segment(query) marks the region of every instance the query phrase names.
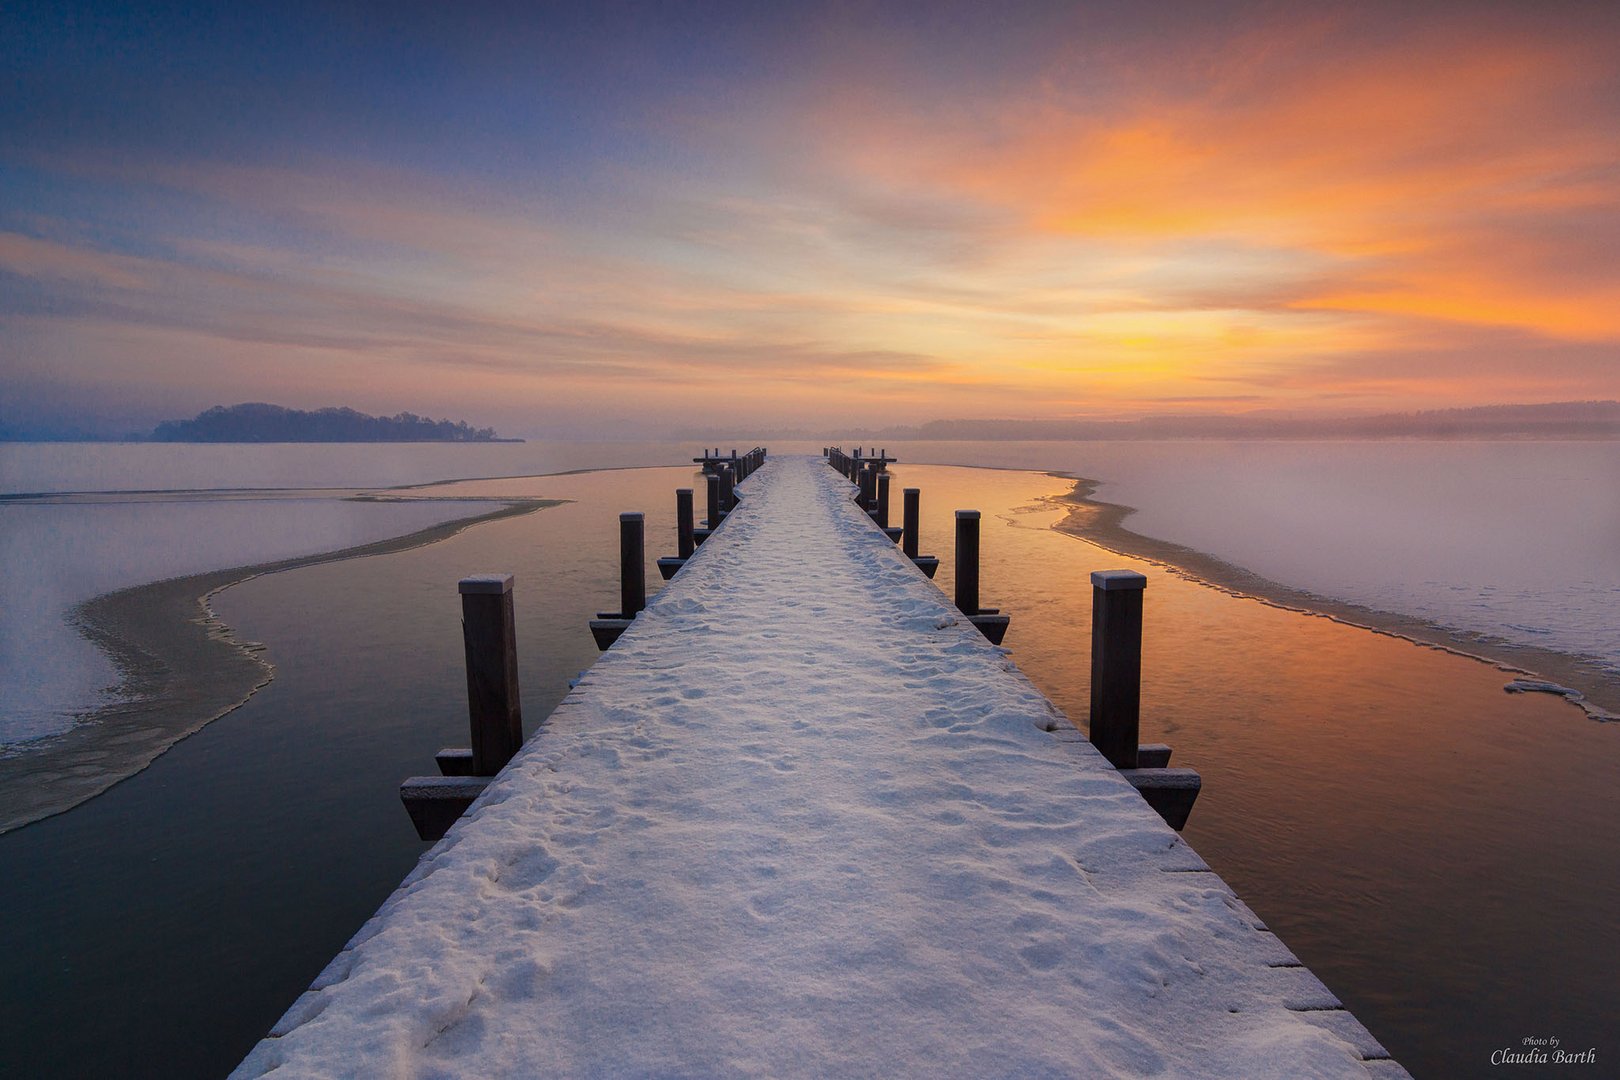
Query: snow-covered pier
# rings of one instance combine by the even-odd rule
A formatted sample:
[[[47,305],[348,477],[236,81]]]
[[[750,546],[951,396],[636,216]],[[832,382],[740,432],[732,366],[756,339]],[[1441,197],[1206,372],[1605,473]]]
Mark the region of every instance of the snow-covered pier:
[[[1405,1072],[1126,781],[851,500],[850,485],[820,458],[771,458],[744,483],[745,496],[461,818],[239,1067],[236,1077],[835,1076],[1402,1077]]]

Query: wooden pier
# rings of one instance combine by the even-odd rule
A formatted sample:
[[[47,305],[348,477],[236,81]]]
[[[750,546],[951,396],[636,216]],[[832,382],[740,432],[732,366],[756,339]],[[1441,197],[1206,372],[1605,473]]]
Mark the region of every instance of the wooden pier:
[[[1168,769],[1168,747],[1139,744],[1132,660],[1140,666],[1141,575],[1095,578],[1091,740],[1036,691],[999,646],[977,595],[976,516],[958,516],[957,595],[948,598],[928,580],[918,552],[914,488],[898,530],[881,520],[888,458],[828,452],[817,458],[756,458],[730,499],[716,484],[704,540],[682,519],[669,584],[648,602],[627,563],[643,546],[638,514],[620,520],[625,585],[612,646],[508,763],[518,690],[500,661],[521,645],[502,635],[525,584],[495,573],[463,582],[474,745],[445,759],[484,776],[422,778],[424,788],[466,779],[445,836],[240,1066],[235,1075],[620,1075],[787,1076],[1170,1075],[1220,1077],[1401,1077],[1407,1074],[1175,832],[1176,801],[1149,794],[1154,786],[1187,792],[1189,770]]]

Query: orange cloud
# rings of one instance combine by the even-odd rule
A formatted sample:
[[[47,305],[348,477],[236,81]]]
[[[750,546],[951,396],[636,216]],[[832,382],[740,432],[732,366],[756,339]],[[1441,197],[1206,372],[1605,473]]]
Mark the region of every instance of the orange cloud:
[[[1537,275],[1524,267],[1537,219],[1574,213],[1600,220],[1620,209],[1620,108],[1605,95],[1617,63],[1613,43],[1496,32],[1448,23],[1410,28],[1406,36],[1365,41],[1333,21],[1314,21],[1228,36],[1192,53],[1171,49],[1121,58],[1070,51],[1059,69],[965,124],[944,124],[935,106],[862,109],[865,124],[840,136],[836,115],[820,126],[843,145],[845,166],[872,182],[980,202],[1014,213],[1030,234],[1090,241],[1121,261],[1155,261],[1166,268],[1201,259],[1235,306],[1242,306],[1244,263],[1259,249],[1299,283],[1292,296],[1275,297],[1276,277],[1261,291],[1266,309],[1413,316],[1526,330],[1554,338],[1610,341],[1620,336],[1620,265],[1612,261],[1572,289],[1553,267]]]
[[[563,196],[526,177],[431,175],[339,160],[251,165],[106,157],[35,165],[207,208],[194,227],[179,215],[97,246],[0,233],[0,268],[59,301],[25,312],[28,349],[6,359],[35,378],[128,378],[128,356],[150,357],[152,378],[230,398],[223,387],[293,380],[318,405],[338,389],[372,386],[374,412],[486,396],[512,410],[594,409],[663,424],[708,414],[720,393],[731,410],[796,423],[1238,408],[1394,408],[1620,394],[1612,350],[1620,331],[1620,43],[1562,22],[1383,13],[1379,18],[1338,15],[1129,35],[1060,35],[972,73],[900,65],[886,43],[827,34],[832,60],[811,60],[783,92],[764,84],[701,123],[665,123],[678,106],[649,103],[647,168],[597,169]]]

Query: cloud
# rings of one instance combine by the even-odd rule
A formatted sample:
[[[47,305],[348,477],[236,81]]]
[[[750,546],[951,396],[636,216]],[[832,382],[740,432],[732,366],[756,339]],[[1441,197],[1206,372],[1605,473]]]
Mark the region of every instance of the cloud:
[[[320,129],[353,137],[290,145],[286,115],[272,141],[119,138],[118,153],[61,139],[0,145],[19,197],[0,213],[0,344],[9,386],[52,384],[61,395],[147,377],[151,396],[209,404],[287,379],[312,405],[335,393],[372,410],[485,400],[503,409],[600,408],[658,423],[678,409],[702,415],[716,403],[805,420],[861,415],[901,423],[976,412],[1126,414],[1171,403],[1211,411],[1251,405],[1403,408],[1549,396],[1612,396],[1611,357],[1620,318],[1620,33],[1603,11],[1360,7],[1323,14],[1241,4],[1146,10],[1137,5],[1031,5],[1020,18],[839,8],[746,29],[723,70],[685,70],[659,43],[671,26],[644,28],[632,51],[660,57],[662,77],[598,88],[587,62],[527,73],[516,50],[501,50],[498,80],[448,79],[433,92],[384,72],[375,101],[333,100]],[[385,98],[401,110],[372,130],[365,122]]]
[[[916,96],[856,108],[842,95],[815,120],[845,168],[877,184],[1014,215],[1034,238],[1073,238],[1123,264],[1151,262],[1163,276],[1189,266],[1203,278],[1157,289],[1140,273],[1142,307],[1215,306],[1269,311],[1321,309],[1428,317],[1467,324],[1511,326],[1558,339],[1620,338],[1620,267],[1609,258],[1620,191],[1620,111],[1614,38],[1587,38],[1578,21],[1510,24],[1448,12],[1441,18],[1404,17],[1399,34],[1373,33],[1364,21],[1302,17],[1119,54],[1103,46],[1062,48],[1040,71],[964,117],[957,101]],[[1273,266],[1255,276],[1254,253],[1265,252]]]

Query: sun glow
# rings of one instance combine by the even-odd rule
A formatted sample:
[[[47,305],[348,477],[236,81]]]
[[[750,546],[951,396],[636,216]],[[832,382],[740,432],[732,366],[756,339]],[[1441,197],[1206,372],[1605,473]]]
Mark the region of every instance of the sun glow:
[[[733,72],[727,85],[676,70],[655,87],[602,95],[563,117],[538,96],[533,115],[513,118],[501,156],[459,128],[426,147],[394,134],[361,153],[351,140],[314,151],[266,141],[247,152],[219,141],[136,141],[116,155],[59,136],[0,158],[18,181],[0,221],[0,272],[11,282],[2,338],[10,395],[37,408],[64,401],[181,413],[220,400],[267,398],[317,406],[340,394],[379,413],[432,401],[515,430],[599,412],[658,426],[704,415],[722,385],[766,423],[914,422],[940,416],[1134,414],[1169,402],[1182,411],[1399,409],[1533,398],[1620,396],[1620,263],[1620,49],[1599,13],[1546,21],[1502,11],[1466,21],[1407,13],[1396,35],[1372,15],[1284,16],[1146,34],[1127,19],[1078,10],[979,58],[947,79],[927,49],[951,45],[942,27],[879,30],[833,14],[795,46],[769,45],[771,79]],[[468,87],[446,86],[444,109],[478,104]],[[332,123],[360,125],[338,102]]]

